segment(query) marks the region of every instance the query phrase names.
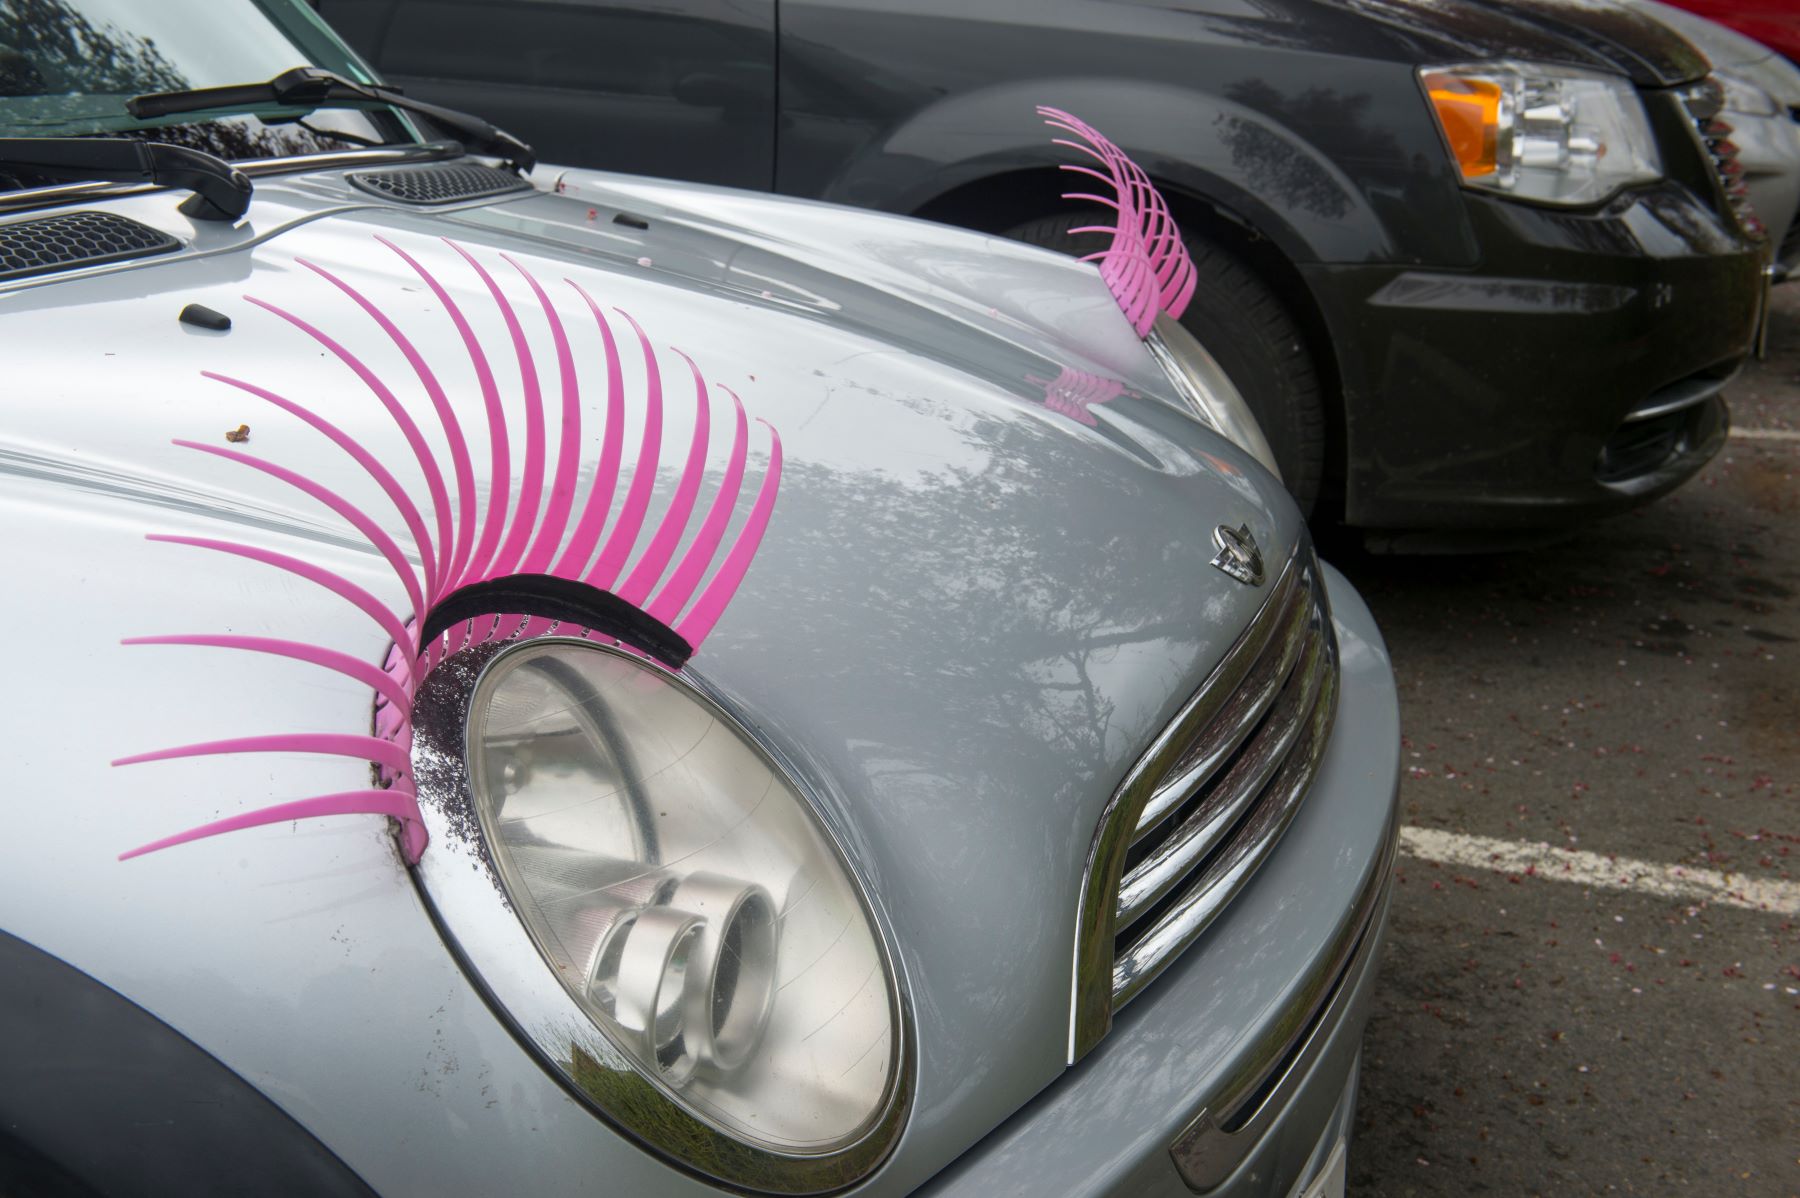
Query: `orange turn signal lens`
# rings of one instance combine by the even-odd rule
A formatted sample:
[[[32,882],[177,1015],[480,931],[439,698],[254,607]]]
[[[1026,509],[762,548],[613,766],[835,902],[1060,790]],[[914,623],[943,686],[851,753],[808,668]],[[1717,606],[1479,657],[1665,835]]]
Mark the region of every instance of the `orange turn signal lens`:
[[[1498,170],[1498,140],[1503,90],[1499,83],[1438,72],[1424,74],[1424,82],[1437,117],[1465,179],[1492,175]]]

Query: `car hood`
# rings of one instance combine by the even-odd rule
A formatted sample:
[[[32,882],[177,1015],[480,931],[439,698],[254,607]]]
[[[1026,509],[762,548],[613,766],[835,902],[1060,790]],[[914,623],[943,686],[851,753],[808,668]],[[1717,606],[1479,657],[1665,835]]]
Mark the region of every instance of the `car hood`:
[[[1648,15],[1615,0],[1351,0],[1354,8],[1400,31],[1430,38],[1439,54],[1484,59],[1500,57],[1554,62],[1626,75],[1641,86],[1661,87],[1681,84],[1703,76],[1709,67],[1705,58],[1675,32]]]
[[[312,986],[328,946],[300,942],[202,995],[191,985],[193,954],[242,955],[238,924],[273,925],[334,902],[368,935],[417,911],[403,870],[375,883],[343,858],[394,857],[390,842],[331,840],[334,865],[303,825],[239,833],[120,864],[118,851],[238,809],[359,785],[355,763],[239,757],[108,770],[107,758],[141,749],[289,729],[366,733],[370,695],[276,662],[117,646],[124,635],[233,630],[312,641],[379,663],[387,640],[350,604],[254,562],[143,540],[146,532],[250,542],[322,562],[401,604],[393,576],[353,530],[280,481],[169,443],[175,437],[262,456],[355,496],[367,481],[340,449],[293,417],[200,372],[242,378],[316,407],[424,498],[390,418],[353,370],[251,296],[313,324],[426,411],[406,364],[369,317],[305,263],[326,269],[375,301],[440,372],[448,400],[470,428],[485,420],[472,365],[442,305],[377,237],[426,261],[476,326],[510,412],[522,403],[507,330],[457,242],[510,294],[538,362],[558,360],[520,266],[545,283],[572,330],[587,314],[565,279],[638,321],[660,349],[679,348],[780,433],[786,462],[767,535],[734,600],[690,664],[804,772],[893,937],[918,1033],[918,1111],[897,1178],[928,1176],[1063,1068],[1076,894],[1095,824],[1117,780],[1233,642],[1264,594],[1208,565],[1215,525],[1248,526],[1276,568],[1305,535],[1294,508],[1268,473],[1181,410],[1092,269],[1028,248],[903,219],[723,191],[549,171],[563,189],[434,211],[361,196],[334,171],[261,180],[248,220],[233,229],[189,224],[166,191],[108,200],[103,207],[177,235],[184,247],[152,259],[0,286],[14,403],[0,441],[0,518],[11,528],[12,626],[47,631],[14,643],[9,674],[40,680],[8,729],[25,746],[14,790],[48,797],[11,814],[0,893],[12,930],[114,985],[237,1066],[268,1037],[258,1006]],[[665,482],[688,438],[689,407],[670,402],[663,432]],[[282,1101],[324,1112],[296,1060]],[[191,303],[232,317],[228,333],[177,321]]]

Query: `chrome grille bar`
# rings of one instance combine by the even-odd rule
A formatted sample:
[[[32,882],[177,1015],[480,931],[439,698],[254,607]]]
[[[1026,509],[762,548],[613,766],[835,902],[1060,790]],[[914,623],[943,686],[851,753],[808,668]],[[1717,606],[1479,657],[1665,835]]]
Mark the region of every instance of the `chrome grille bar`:
[[[1299,627],[1312,632],[1297,667],[1277,679],[1288,682],[1255,737],[1249,741],[1221,780],[1202,799],[1199,806],[1145,859],[1127,872],[1121,884],[1115,928],[1117,934],[1125,931],[1168,892],[1187,878],[1200,861],[1219,844],[1258,798],[1299,741],[1330,674],[1330,657],[1315,616]]]
[[[1219,669],[1221,687],[1228,678],[1236,684],[1221,697],[1215,709],[1145,804],[1132,839],[1134,844],[1148,837],[1167,816],[1205,785],[1271,705],[1299,655],[1312,608],[1313,572],[1296,558],[1278,581],[1276,590],[1256,620]]]
[[[1327,747],[1337,698],[1337,676],[1334,668],[1325,671],[1325,680],[1299,740],[1241,826],[1180,898],[1127,948],[1117,954],[1113,971],[1114,1009],[1130,1001],[1214,920],[1265,860],[1298,810]],[[1326,649],[1335,668],[1335,645]]]

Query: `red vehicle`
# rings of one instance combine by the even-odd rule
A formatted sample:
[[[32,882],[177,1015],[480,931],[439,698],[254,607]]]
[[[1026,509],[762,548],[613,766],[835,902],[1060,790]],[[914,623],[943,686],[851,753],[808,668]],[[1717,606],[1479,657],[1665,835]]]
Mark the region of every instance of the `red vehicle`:
[[[1733,29],[1766,45],[1800,64],[1800,0],[1666,0],[1668,2]]]

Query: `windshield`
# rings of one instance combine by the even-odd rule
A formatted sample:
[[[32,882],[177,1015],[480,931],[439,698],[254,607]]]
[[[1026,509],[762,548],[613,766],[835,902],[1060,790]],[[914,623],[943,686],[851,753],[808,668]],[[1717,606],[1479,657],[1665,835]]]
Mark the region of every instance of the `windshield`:
[[[373,75],[300,0],[0,0],[0,137],[59,137],[101,135],[138,135],[197,148],[234,161],[413,140],[409,126],[392,110],[323,109],[313,112],[267,106],[229,114],[183,115],[142,122],[128,115],[124,102],[135,95],[262,81],[295,66],[319,66],[357,81],[374,82]]]

